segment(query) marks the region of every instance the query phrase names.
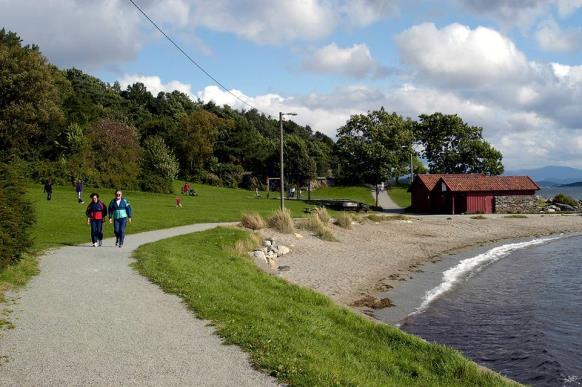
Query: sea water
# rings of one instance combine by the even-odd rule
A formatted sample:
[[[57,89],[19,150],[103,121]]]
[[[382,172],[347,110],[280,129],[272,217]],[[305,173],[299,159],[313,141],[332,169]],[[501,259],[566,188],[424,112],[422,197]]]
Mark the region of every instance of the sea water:
[[[428,291],[416,311],[401,323],[401,329],[420,336],[427,340],[446,344],[459,350],[474,361],[522,383],[538,386],[582,386],[582,235],[557,238],[543,238],[499,246],[463,260],[445,272],[439,285]]]

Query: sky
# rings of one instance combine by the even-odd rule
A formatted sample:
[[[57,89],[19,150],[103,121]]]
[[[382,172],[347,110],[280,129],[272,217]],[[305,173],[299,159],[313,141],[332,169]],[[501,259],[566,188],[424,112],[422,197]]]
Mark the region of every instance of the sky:
[[[296,113],[295,121],[331,136],[353,115],[383,108],[411,118],[433,113],[458,114],[469,124],[482,127],[485,139],[502,152],[506,169],[531,168],[547,165],[582,166],[582,0],[451,0],[435,1],[407,0],[133,0],[154,20],[195,60],[233,93],[266,114],[277,117],[279,111]],[[218,86],[185,58],[126,0],[0,0],[0,26],[18,33],[26,43],[37,43],[48,60],[62,68],[79,68],[107,82],[119,81],[123,87],[134,82],[143,82],[154,95],[161,91],[181,90],[194,98],[243,109],[248,107]]]

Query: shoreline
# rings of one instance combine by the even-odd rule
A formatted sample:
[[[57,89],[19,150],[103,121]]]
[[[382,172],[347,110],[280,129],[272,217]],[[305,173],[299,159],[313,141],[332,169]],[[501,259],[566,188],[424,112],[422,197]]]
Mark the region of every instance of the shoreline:
[[[388,298],[393,302],[393,306],[374,310],[370,316],[382,322],[399,327],[410,317],[418,313],[422,313],[421,307],[428,292],[443,284],[444,275],[447,270],[457,267],[464,260],[478,257],[497,248],[522,243],[532,242],[542,239],[544,244],[553,241],[573,237],[582,236],[581,232],[561,233],[556,233],[519,238],[506,238],[484,244],[462,248],[458,250],[444,253],[438,262],[428,262],[423,265],[420,272],[416,272],[415,277],[397,284],[391,289],[380,294],[380,298]],[[505,258],[515,251],[532,247],[537,244],[530,244],[511,250],[499,258],[492,261],[486,261],[476,267],[485,267]],[[458,285],[458,281],[453,283],[453,287],[445,292],[454,290]],[[431,300],[425,307],[430,309]],[[441,296],[439,294],[434,300]]]
[[[575,235],[582,232],[582,216],[546,216],[535,214],[525,219],[490,216],[483,220],[472,219],[468,216],[445,217],[433,216],[410,216],[410,220],[394,220],[378,223],[367,221],[354,225],[353,230],[333,229],[340,242],[324,242],[302,230],[303,239],[298,239],[291,235],[278,233],[270,229],[262,230],[261,235],[272,237],[279,243],[289,246],[293,252],[278,259],[278,265],[288,267],[288,271],[280,271],[276,274],[290,282],[315,290],[330,297],[336,302],[380,321],[396,323],[399,306],[385,308],[398,299],[397,303],[402,303],[402,297],[396,295],[403,289],[413,293],[415,299],[422,299],[427,290],[418,279],[432,275],[432,283],[437,282],[435,286],[441,282],[443,272],[463,259],[508,243],[562,234]],[[387,310],[394,316],[384,321],[385,315],[381,310]],[[410,310],[411,305],[407,305],[406,310]],[[409,312],[400,317],[405,318]]]

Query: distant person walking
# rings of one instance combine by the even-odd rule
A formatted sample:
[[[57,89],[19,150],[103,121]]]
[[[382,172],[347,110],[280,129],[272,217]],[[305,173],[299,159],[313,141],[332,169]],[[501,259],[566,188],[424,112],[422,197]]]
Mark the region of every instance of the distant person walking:
[[[109,222],[114,224],[114,231],[116,238],[116,246],[121,247],[123,246],[125,237],[125,231],[127,222],[131,223],[132,213],[132,209],[129,202],[124,198],[122,196],[122,190],[117,190],[114,197],[111,201],[108,208]]]
[[[86,210],[87,222],[91,227],[91,238],[93,247],[102,246],[103,232],[103,223],[107,215],[107,208],[103,202],[99,199],[99,195],[96,193],[91,193],[90,197],[91,201]]]
[[[80,204],[84,204],[84,200],[82,199],[83,185],[82,181],[81,180],[77,180],[75,187],[76,192],[79,205]]]
[[[53,191],[52,185],[52,181],[50,178],[45,182],[43,190],[47,195],[47,200],[49,200],[49,202],[52,198],[52,189]]]

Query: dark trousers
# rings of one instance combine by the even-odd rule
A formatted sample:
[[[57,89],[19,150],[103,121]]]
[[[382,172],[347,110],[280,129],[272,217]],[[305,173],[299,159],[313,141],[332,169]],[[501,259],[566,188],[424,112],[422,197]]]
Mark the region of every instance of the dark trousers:
[[[125,236],[125,231],[127,222],[127,218],[119,218],[114,220],[114,232],[116,237],[116,241],[119,245],[123,245]]]
[[[91,228],[91,237],[92,243],[95,243],[102,240],[103,238],[103,224],[102,220],[91,220],[90,224]]]
[[[47,200],[51,200],[52,194],[52,192],[47,192]]]

